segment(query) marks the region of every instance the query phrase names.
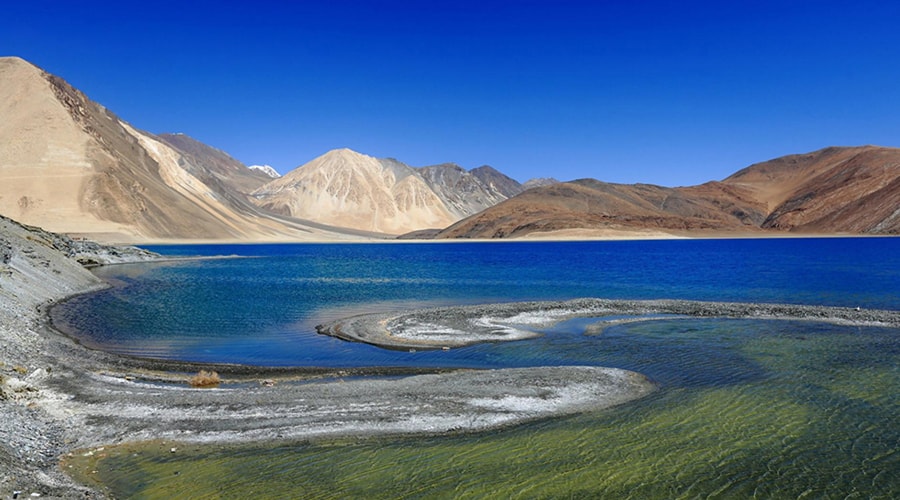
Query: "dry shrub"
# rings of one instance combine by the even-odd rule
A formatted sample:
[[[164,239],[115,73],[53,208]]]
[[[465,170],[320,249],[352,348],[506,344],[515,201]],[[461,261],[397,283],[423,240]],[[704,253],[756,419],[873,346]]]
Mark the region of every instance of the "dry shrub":
[[[222,382],[218,372],[202,370],[200,372],[192,377],[189,382],[192,387],[210,387],[215,386]]]

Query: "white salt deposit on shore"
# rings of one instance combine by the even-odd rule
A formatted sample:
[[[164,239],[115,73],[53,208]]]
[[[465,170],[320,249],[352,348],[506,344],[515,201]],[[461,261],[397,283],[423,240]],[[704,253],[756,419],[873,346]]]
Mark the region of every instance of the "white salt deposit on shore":
[[[650,321],[665,316],[773,319],[827,322],[848,325],[873,326],[900,326],[900,311],[878,310],[782,304],[705,302],[680,300],[629,301],[586,298],[564,301],[509,303],[422,309],[391,314],[383,313],[356,316],[317,326],[317,332],[351,341],[357,341],[394,349],[407,348],[437,349],[447,346],[462,346],[485,342],[511,341],[535,336],[539,333],[517,328],[516,325],[547,327],[562,321],[577,318],[598,318],[627,315],[634,317],[608,321]],[[439,333],[433,339],[427,336],[428,331]],[[404,332],[420,332],[415,337]],[[595,333],[599,326],[585,333]]]

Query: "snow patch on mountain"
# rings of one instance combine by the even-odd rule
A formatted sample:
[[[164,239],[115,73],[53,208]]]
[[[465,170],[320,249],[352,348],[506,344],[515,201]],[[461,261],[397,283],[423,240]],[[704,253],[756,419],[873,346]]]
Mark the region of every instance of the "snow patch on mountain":
[[[256,170],[260,171],[273,178],[280,178],[281,176],[274,168],[269,165],[253,165],[248,167],[249,169]]]

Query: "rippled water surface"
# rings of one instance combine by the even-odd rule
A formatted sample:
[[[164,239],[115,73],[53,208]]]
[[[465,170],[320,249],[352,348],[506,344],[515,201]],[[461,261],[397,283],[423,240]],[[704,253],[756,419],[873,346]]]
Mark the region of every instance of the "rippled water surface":
[[[640,299],[675,298],[699,300],[777,302],[896,309],[900,307],[900,238],[868,239],[701,240],[649,241],[414,244],[270,245],[166,247],[155,249],[173,255],[244,255],[256,258],[115,266],[100,269],[97,273],[119,286],[99,293],[80,297],[53,310],[55,323],[87,344],[120,353],[169,359],[289,366],[354,366],[378,364],[413,364],[481,367],[521,363],[477,349],[458,353],[421,354],[413,358],[363,345],[349,344],[316,335],[314,325],[356,313],[455,304],[588,297]]]
[[[261,258],[108,268],[106,276],[122,286],[68,305],[57,316],[81,329],[84,340],[116,351],[183,359],[234,360],[264,364],[339,365],[393,364],[493,367],[580,364],[622,367],[644,373],[658,383],[661,389],[646,399],[607,411],[549,420],[487,433],[440,437],[330,441],[262,447],[184,447],[172,455],[168,443],[114,448],[104,459],[90,463],[100,481],[120,497],[272,498],[593,497],[616,498],[900,498],[900,330],[780,320],[669,318],[615,325],[594,336],[583,333],[591,318],[554,325],[537,339],[428,353],[392,352],[318,336],[309,330],[317,322],[355,312],[451,303],[595,296],[614,298],[675,298],[806,303],[900,309],[900,246],[897,239],[709,241],[412,245],[322,245],[228,248],[226,253],[281,253]],[[170,248],[170,252],[197,253],[197,248]],[[222,247],[201,250],[223,254]]]

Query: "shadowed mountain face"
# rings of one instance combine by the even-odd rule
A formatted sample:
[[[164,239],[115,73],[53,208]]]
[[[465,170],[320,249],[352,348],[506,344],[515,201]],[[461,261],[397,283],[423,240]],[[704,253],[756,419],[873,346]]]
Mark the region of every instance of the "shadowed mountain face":
[[[502,238],[576,230],[586,231],[583,235],[606,231],[651,231],[675,234],[758,233],[777,231],[835,234],[900,234],[900,149],[867,146],[855,148],[830,148],[805,155],[794,155],[751,166],[721,181],[691,187],[671,188],[649,185],[618,185],[588,179],[534,188],[451,226],[436,235],[440,238]]]
[[[470,174],[480,181],[489,190],[498,193],[506,198],[510,198],[521,193],[525,189],[523,185],[488,165],[485,165],[471,170]]]
[[[467,171],[453,163],[424,167],[417,170],[424,180],[446,205],[449,211],[459,218],[470,216],[509,198],[521,192],[521,187],[518,182],[487,166],[476,168],[471,171]]]

